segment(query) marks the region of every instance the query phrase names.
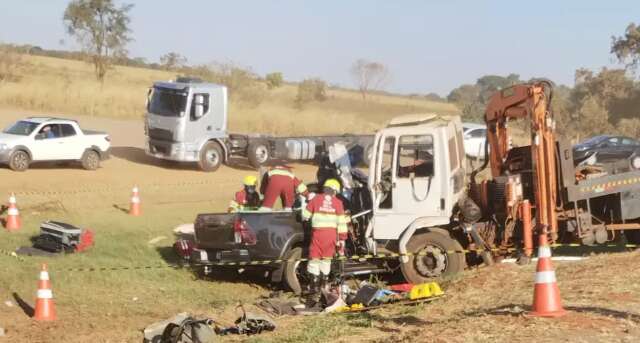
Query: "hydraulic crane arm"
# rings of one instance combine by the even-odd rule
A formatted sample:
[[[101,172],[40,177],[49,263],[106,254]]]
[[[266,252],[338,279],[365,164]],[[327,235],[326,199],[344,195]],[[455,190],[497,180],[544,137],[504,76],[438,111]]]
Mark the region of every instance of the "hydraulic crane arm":
[[[510,148],[509,141],[508,122],[515,119],[529,118],[531,126],[531,156],[534,168],[533,176],[535,196],[536,220],[539,234],[550,232],[554,241],[557,237],[557,224],[555,211],[557,191],[557,174],[555,154],[556,153],[554,129],[555,125],[550,105],[552,94],[552,84],[548,81],[538,81],[533,83],[516,85],[505,89],[493,95],[488,103],[485,114],[485,120],[487,127],[487,138],[489,145],[489,161],[493,178],[504,175],[504,163]]]

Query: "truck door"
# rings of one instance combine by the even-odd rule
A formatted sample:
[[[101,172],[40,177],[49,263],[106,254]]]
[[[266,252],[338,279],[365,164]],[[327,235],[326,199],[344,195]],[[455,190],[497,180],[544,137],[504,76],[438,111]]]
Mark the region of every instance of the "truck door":
[[[60,141],[62,142],[61,147],[58,151],[59,156],[55,159],[66,160],[79,160],[82,156],[84,152],[85,148],[87,148],[87,142],[83,142],[81,138],[75,128],[70,124],[60,124],[60,130],[61,136]]]
[[[382,138],[384,142],[384,147],[381,152],[380,162],[376,166],[378,175],[381,175],[381,195],[374,206],[373,228],[373,235],[375,239],[397,239],[402,231],[419,217],[441,217],[443,212],[440,196],[441,186],[438,178],[436,165],[439,161],[435,157],[434,150],[434,132],[425,133],[423,129],[421,132],[391,135]]]
[[[63,151],[63,142],[59,124],[45,124],[38,130],[34,136],[34,140],[30,148],[32,155],[32,159],[35,161],[43,161],[59,159],[60,151]]]

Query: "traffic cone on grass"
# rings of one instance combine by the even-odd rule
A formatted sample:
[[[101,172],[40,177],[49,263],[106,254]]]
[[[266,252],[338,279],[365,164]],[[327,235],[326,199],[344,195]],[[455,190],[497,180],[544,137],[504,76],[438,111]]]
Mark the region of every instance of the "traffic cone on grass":
[[[538,317],[558,317],[567,313],[563,308],[559,290],[556,279],[555,272],[552,266],[551,257],[551,250],[549,246],[545,244],[538,247],[538,259],[536,271],[534,291],[534,296],[532,310],[528,315]]]
[[[21,222],[18,209],[16,205],[16,199],[13,192],[9,198],[9,206],[5,223],[5,228],[9,231],[14,231],[19,230],[21,226]]]
[[[34,319],[38,321],[51,321],[56,320],[55,306],[54,306],[52,290],[46,263],[42,265],[38,285],[37,297],[35,307]]]
[[[133,190],[132,191],[132,196],[130,202],[130,207],[129,214],[133,216],[140,216],[141,214],[141,209],[140,204],[141,202],[139,194],[139,190],[137,186],[134,186]]]

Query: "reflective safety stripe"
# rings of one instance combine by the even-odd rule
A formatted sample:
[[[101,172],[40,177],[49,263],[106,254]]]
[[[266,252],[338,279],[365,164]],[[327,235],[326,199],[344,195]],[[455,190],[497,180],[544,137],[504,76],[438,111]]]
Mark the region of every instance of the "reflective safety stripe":
[[[549,246],[540,246],[538,252],[538,257],[541,258],[547,258],[551,257],[551,250]]]
[[[280,169],[274,169],[268,172],[269,177],[270,176],[277,175],[286,176],[292,178],[294,177],[294,174],[289,171]]]
[[[301,182],[297,187],[296,190],[296,192],[300,194],[304,193],[308,190],[306,185],[305,184]]]
[[[347,233],[348,231],[348,227],[347,225],[350,220],[349,216],[345,215],[342,215],[338,216],[338,224],[337,228],[339,233]]]
[[[338,216],[334,214],[321,213],[315,212],[317,213],[313,213],[312,222],[312,227],[316,227],[337,228],[339,221]]]
[[[15,196],[11,195],[13,196],[10,196],[9,201],[10,204],[15,204],[16,202],[16,200]]]
[[[9,214],[7,215],[14,216],[19,215],[19,212],[17,208],[10,208],[7,213]]]
[[[51,299],[53,298],[52,291],[53,290],[47,289],[39,289],[37,292],[37,298],[44,299]]]
[[[535,278],[535,282],[536,284],[540,284],[555,283],[556,281],[555,271],[545,271],[543,272],[537,272]]]
[[[40,280],[49,280],[49,275],[47,271],[41,271],[40,274]]]
[[[140,198],[136,196],[135,196],[131,198],[131,202],[134,203],[140,203]]]

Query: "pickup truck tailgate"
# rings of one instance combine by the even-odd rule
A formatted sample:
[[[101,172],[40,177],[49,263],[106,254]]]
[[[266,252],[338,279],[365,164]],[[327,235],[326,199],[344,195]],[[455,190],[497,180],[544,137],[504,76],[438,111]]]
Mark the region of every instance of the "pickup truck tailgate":
[[[208,249],[230,249],[235,247],[236,245],[234,234],[234,228],[235,214],[219,213],[212,213],[208,214],[199,214],[196,219],[194,226],[196,242],[199,248]]]

